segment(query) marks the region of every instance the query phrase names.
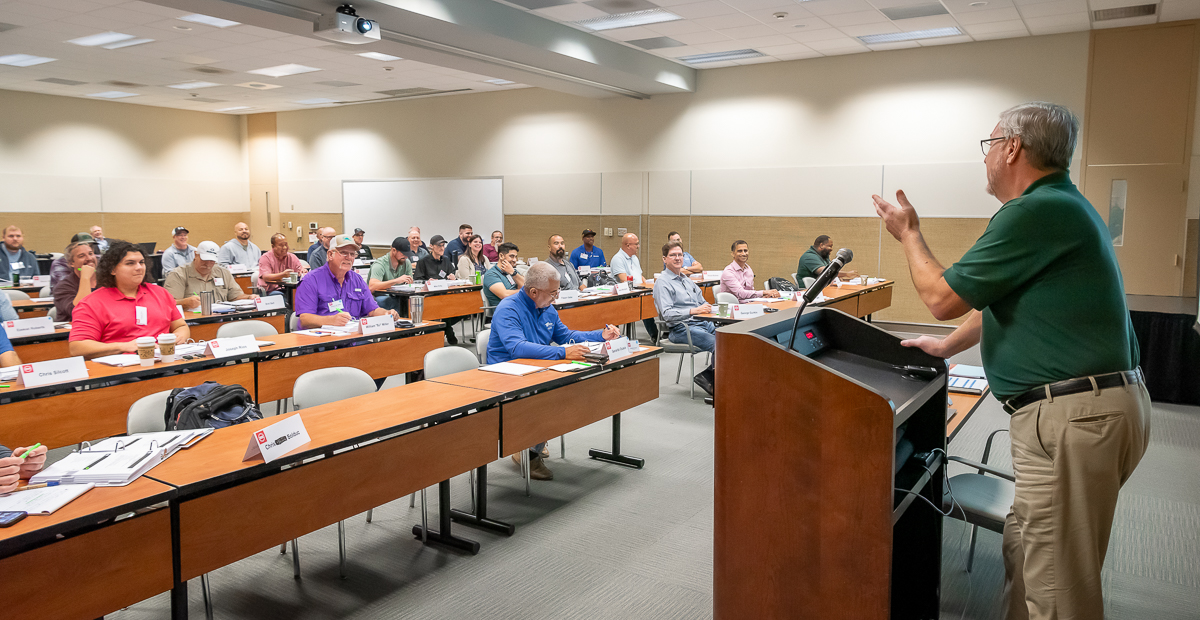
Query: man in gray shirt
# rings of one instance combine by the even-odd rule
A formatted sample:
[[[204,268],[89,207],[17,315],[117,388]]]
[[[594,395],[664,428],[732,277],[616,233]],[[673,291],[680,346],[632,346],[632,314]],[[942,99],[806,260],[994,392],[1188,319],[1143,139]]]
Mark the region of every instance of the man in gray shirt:
[[[663,246],[664,264],[666,268],[655,281],[653,291],[655,307],[668,329],[668,340],[678,344],[688,344],[690,335],[691,344],[702,350],[715,353],[715,325],[711,322],[693,318],[695,315],[711,313],[712,307],[704,298],[699,288],[683,271],[683,251],[679,242],[670,242]],[[712,396],[714,392],[715,378],[715,367],[711,365],[694,377],[694,382]]]
[[[559,235],[553,235],[548,239],[549,254],[548,261],[559,274],[560,290],[582,290],[583,286],[577,271],[567,259],[564,239]]]
[[[180,226],[174,228],[172,234],[174,244],[163,252],[161,258],[161,271],[164,278],[170,272],[179,267],[191,264],[195,256],[196,248],[188,244],[189,230],[184,227]]]
[[[235,237],[222,246],[218,254],[218,263],[225,267],[236,264],[252,270],[258,263],[262,252],[250,239],[250,229],[247,223],[239,222],[235,226]]]

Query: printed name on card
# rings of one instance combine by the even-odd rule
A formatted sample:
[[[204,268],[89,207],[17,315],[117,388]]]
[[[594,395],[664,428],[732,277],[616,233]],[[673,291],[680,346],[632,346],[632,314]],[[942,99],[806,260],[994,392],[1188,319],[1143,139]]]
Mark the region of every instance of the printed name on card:
[[[311,441],[299,413],[257,431],[251,436],[248,448],[242,461],[248,460],[259,454],[263,455],[264,462],[268,463],[293,451]]]

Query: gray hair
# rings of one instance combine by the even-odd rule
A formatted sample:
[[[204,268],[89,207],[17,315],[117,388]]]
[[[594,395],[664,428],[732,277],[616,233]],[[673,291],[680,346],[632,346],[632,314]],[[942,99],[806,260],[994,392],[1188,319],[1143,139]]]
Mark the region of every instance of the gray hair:
[[[1000,114],[999,126],[1004,138],[1019,137],[1032,165],[1043,170],[1068,170],[1077,142],[1079,131],[1079,120],[1066,106],[1045,102],[1029,102],[1012,107]]]
[[[532,289],[545,290],[558,288],[558,284],[550,285],[551,281],[557,282],[559,279],[558,271],[548,262],[540,261],[530,266],[525,275],[525,282],[524,286],[526,290]]]

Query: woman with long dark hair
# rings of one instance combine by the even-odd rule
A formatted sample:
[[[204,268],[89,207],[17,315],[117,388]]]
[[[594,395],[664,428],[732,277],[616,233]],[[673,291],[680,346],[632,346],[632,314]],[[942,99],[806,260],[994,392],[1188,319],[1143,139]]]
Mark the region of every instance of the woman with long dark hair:
[[[459,258],[457,268],[457,278],[464,280],[469,280],[474,273],[484,273],[490,268],[491,262],[482,252],[483,244],[481,235],[476,234],[470,237],[464,252]]]

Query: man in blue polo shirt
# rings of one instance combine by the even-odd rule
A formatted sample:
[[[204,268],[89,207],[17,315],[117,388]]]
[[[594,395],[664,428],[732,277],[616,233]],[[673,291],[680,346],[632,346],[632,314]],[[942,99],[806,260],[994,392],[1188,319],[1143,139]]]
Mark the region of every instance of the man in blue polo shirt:
[[[594,245],[596,233],[590,229],[585,229],[582,234],[583,244],[571,252],[569,261],[573,267],[577,269],[581,267],[586,266],[593,268],[607,266],[606,258],[602,250]]]
[[[517,293],[502,300],[493,314],[492,329],[487,351],[487,362],[497,363],[520,359],[568,360],[583,361],[588,349],[586,345],[557,346],[550,343],[564,344],[612,340],[621,334],[615,326],[609,324],[604,330],[586,331],[574,331],[564,326],[552,304],[559,291],[559,279],[557,271],[547,262],[537,262],[526,273],[524,287]],[[541,454],[545,441],[530,449],[530,479],[551,480],[553,475],[543,462]],[[520,464],[520,453],[513,454],[513,460]]]
[[[367,284],[360,275],[353,270],[353,264],[360,246],[348,235],[337,235],[330,243],[327,262],[321,267],[309,273],[301,282],[295,293],[294,306],[302,328],[314,328],[327,325],[340,326],[364,317],[391,314],[394,319],[399,318],[395,310],[386,310],[378,306]]]

